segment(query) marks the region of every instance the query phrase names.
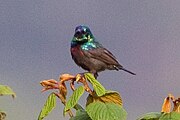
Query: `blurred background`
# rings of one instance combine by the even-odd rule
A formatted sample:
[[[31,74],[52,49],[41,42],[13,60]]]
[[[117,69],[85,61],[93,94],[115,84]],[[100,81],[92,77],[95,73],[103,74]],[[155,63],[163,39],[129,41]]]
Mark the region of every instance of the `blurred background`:
[[[111,1],[105,0],[101,1],[93,0],[31,0],[0,0],[0,84],[7,85],[11,87],[17,94],[17,98],[13,100],[11,97],[7,96],[0,97],[0,109],[6,111],[8,120],[36,120],[45,101],[50,92],[41,93],[42,88],[39,83],[43,79],[58,79],[59,75],[63,73],[68,73],[75,74],[84,71],[77,66],[71,58],[70,51],[70,42],[74,34],[75,27],[82,24],[89,26],[92,32],[97,39],[101,43],[114,54],[121,64],[126,68],[138,74],[135,76],[122,71],[106,71],[99,74],[100,76],[98,79],[106,89],[116,90],[120,93],[123,99],[124,107],[128,113],[128,120],[134,120],[139,116],[145,113],[155,111],[160,112],[164,98],[170,93],[178,97],[180,94],[179,84],[180,85],[180,34],[180,0],[175,0],[171,1],[165,0],[161,1],[153,0],[124,0]],[[62,112],[64,107],[58,100],[57,106],[45,120],[67,120],[69,116],[63,117]],[[84,105],[86,100],[87,94],[80,99],[80,104]]]

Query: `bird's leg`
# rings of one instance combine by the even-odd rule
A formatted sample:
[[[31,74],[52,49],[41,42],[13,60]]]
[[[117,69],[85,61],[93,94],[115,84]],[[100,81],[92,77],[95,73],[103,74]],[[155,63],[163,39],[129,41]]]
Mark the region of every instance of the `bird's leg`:
[[[98,76],[98,75],[97,71],[95,74],[94,72],[94,76],[96,80]]]

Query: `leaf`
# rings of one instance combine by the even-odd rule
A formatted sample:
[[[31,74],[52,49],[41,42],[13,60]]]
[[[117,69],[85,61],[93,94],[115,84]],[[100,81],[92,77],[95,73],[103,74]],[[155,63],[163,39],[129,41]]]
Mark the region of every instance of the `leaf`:
[[[0,112],[0,120],[5,120],[6,116],[7,116],[5,112],[1,111]]]
[[[122,106],[112,103],[95,102],[94,102],[90,104],[86,107],[86,110],[88,114],[92,120],[126,120],[127,114],[125,110],[124,110]]]
[[[180,113],[180,97],[176,99],[173,101],[174,106],[173,111],[173,112],[177,112]]]
[[[170,113],[171,109],[171,100],[175,97],[173,96],[170,94],[169,93],[168,97],[165,98],[163,103],[161,112],[166,113]]]
[[[0,95],[12,95],[13,98],[17,96],[16,95],[14,91],[8,86],[4,85],[0,85]]]
[[[95,95],[91,96],[93,95],[89,95],[87,98],[86,106],[95,101],[100,101],[106,103],[116,103],[114,104],[122,105],[122,101],[121,97],[119,93],[115,91],[106,91],[106,93],[102,96],[99,97]]]
[[[45,117],[55,108],[56,104],[56,95],[53,93],[52,93],[48,96],[48,100],[47,98],[45,105],[44,103],[44,106],[41,111],[39,115],[38,120],[41,120]]]
[[[180,120],[180,113],[174,112],[170,112],[172,113],[166,113],[162,114],[162,115],[159,120]]]
[[[89,80],[90,83],[92,84],[95,91],[98,96],[100,96],[104,95],[106,90],[94,77],[91,73],[86,73],[84,74],[86,79]]]
[[[106,94],[100,97],[100,100],[106,103],[110,103],[111,102],[117,104],[122,105],[122,101],[121,97],[119,93],[115,91],[106,91]]]
[[[83,86],[78,87],[75,91],[74,91],[72,95],[67,102],[64,110],[65,112],[70,109],[74,107],[77,103],[80,98],[84,92],[85,91]]]
[[[92,120],[89,116],[86,111],[82,110],[77,110],[76,114],[77,115],[69,119],[72,120]]]
[[[161,113],[159,112],[150,112],[152,113],[148,113],[143,115],[139,118],[136,120],[159,120],[159,119],[161,115]]]

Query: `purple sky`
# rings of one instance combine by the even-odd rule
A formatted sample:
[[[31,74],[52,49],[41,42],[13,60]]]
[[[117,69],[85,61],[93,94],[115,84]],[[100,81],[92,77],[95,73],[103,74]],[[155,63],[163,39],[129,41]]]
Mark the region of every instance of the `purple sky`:
[[[41,80],[50,78],[57,79],[61,73],[67,73],[75,74],[84,71],[76,65],[71,58],[69,49],[71,40],[76,26],[82,24],[89,26],[94,35],[98,40],[101,43],[114,54],[121,64],[126,68],[138,74],[135,76],[122,71],[107,71],[100,73],[99,81],[108,89],[115,90],[121,93],[124,103],[124,107],[128,113],[128,120],[134,120],[144,113],[155,111],[160,111],[163,100],[169,93],[179,96],[180,92],[179,86],[180,84],[180,29],[180,1],[176,0],[171,1],[165,0],[161,1],[153,0],[142,0],[110,1],[106,0],[102,1],[88,0],[31,0],[27,1],[9,0],[0,0],[0,78],[1,84],[10,85],[17,94],[17,98],[13,100],[9,97],[0,97],[0,108],[8,113],[8,120],[33,120],[37,119],[39,113],[49,93],[42,93],[39,91],[43,88],[38,84]],[[64,118],[62,114],[63,104],[57,104],[57,108],[44,120],[54,119],[52,120],[67,120],[68,116]],[[83,96],[81,102],[84,106],[86,96]]]

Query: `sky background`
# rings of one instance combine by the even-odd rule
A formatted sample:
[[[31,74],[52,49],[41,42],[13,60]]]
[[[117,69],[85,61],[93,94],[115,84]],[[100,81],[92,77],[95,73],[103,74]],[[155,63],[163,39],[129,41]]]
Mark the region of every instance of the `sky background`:
[[[171,1],[167,0],[116,0],[112,1],[106,0],[101,1],[93,0],[4,0],[0,0],[0,84],[8,85],[17,93],[17,98],[13,100],[10,96],[0,97],[0,109],[6,111],[8,120],[36,120],[42,107],[47,97],[50,92],[40,93],[42,88],[39,83],[42,79],[58,79],[59,75],[63,73],[68,73],[75,74],[84,71],[77,66],[71,58],[70,51],[70,42],[73,36],[75,27],[82,24],[89,26],[92,32],[99,42],[103,44],[106,48],[112,52],[124,67],[138,74],[135,76],[122,71],[105,71],[99,74],[98,80],[106,87],[104,88],[118,91],[122,95],[124,107],[128,113],[128,120],[134,120],[139,116],[145,113],[155,111],[160,112],[163,100],[170,92],[176,96],[180,96],[180,39],[180,0],[175,0]],[[57,106],[45,120],[67,120],[68,116],[64,118],[62,114],[63,106],[58,100]],[[81,98],[80,104],[84,105],[87,94]]]

